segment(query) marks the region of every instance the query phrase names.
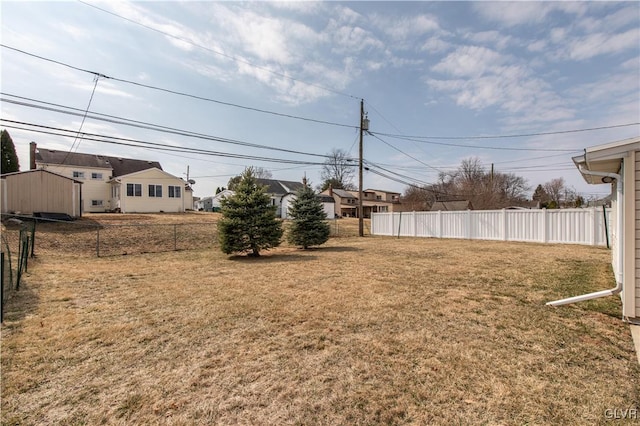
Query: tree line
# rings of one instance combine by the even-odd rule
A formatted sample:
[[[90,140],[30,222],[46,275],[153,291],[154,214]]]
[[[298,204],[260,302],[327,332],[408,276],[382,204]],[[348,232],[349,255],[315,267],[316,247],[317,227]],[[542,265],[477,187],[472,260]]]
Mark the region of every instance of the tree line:
[[[488,170],[476,156],[462,160],[456,171],[448,173],[441,172],[436,183],[422,186],[408,186],[404,193],[403,202],[409,204],[413,210],[429,210],[436,201],[470,201],[474,209],[482,210],[489,209],[500,209],[513,206],[546,208],[581,207],[585,202],[572,187],[567,186],[563,178],[556,178],[537,186],[531,198],[527,197],[531,188],[526,179],[513,173],[505,173]]]

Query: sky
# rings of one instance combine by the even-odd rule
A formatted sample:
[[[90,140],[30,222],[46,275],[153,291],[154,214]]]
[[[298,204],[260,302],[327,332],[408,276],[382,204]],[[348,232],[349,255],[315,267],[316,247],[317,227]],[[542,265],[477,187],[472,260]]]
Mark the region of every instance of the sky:
[[[609,185],[586,185],[571,159],[588,147],[640,135],[640,2],[215,2],[211,1],[115,2],[72,1],[16,2],[1,1],[1,127],[12,135],[22,170],[29,168],[29,142],[44,148],[158,161],[166,172],[194,180],[194,196],[209,196],[250,165],[269,170],[275,179],[299,181],[305,176],[314,186],[320,184],[322,164],[333,149],[344,150],[357,165],[361,102],[370,121],[368,133],[363,134],[364,188],[404,192],[408,184],[421,185],[436,182],[441,173],[453,173],[463,159],[477,157],[488,170],[523,176],[531,189],[559,176],[587,199],[609,194]]]

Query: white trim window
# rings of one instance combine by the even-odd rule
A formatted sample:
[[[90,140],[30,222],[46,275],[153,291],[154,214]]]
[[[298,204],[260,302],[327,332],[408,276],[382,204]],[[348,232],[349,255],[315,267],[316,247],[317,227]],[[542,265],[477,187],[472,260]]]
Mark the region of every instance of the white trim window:
[[[179,186],[168,186],[168,197],[171,198],[181,198],[181,187]]]
[[[140,197],[142,196],[142,184],[132,183],[127,183],[127,196],[131,196]]]
[[[148,196],[151,197],[162,197],[162,185],[158,185],[150,184],[148,186]]]
[[[102,207],[103,205],[103,200],[92,200],[91,202],[91,206],[94,207]]]
[[[103,175],[102,173],[92,172],[91,175],[91,179],[94,180],[103,180]]]
[[[85,173],[82,171],[73,171],[73,178],[78,179],[84,179],[85,177]]]

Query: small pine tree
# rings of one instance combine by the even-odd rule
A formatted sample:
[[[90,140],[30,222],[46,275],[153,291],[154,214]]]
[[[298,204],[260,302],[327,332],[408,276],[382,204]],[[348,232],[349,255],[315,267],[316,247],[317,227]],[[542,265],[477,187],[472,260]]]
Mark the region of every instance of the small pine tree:
[[[287,239],[291,244],[301,246],[305,249],[311,246],[316,246],[324,243],[328,240],[330,233],[330,227],[326,220],[326,214],[323,209],[322,203],[316,196],[315,192],[305,182],[305,186],[298,191],[296,198],[289,209],[289,213],[292,218],[292,222],[288,232]]]
[[[218,222],[218,236],[221,248],[225,254],[238,253],[247,253],[251,256],[258,257],[261,249],[267,249],[279,246],[283,234],[282,223],[276,217],[276,207],[271,205],[270,198],[266,193],[264,187],[258,184],[251,168],[247,168],[235,188],[235,195],[220,199],[222,217]]]
[[[15,172],[19,171],[19,161],[16,153],[14,144],[10,135],[5,129],[0,132],[1,145],[0,150],[1,154],[1,158],[0,173],[8,173]]]

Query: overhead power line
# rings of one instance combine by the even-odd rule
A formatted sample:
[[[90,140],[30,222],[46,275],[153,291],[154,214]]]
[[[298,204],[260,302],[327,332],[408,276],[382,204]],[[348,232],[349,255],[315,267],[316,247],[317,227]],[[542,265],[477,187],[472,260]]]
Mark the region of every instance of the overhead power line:
[[[403,151],[384,140],[375,134],[371,133],[370,134],[376,139],[377,139],[393,149],[421,164],[422,164],[440,173],[445,173],[445,172],[418,159]]]
[[[456,147],[460,147],[478,149],[500,150],[521,151],[544,152],[582,152],[581,150],[569,149],[557,149],[551,148],[547,149],[539,148],[519,148],[500,146],[485,146],[464,144],[440,142],[431,141],[402,136],[393,136],[388,134],[369,132],[370,134],[374,136],[378,134],[393,138],[421,143],[438,145]]]
[[[323,165],[323,162],[315,162],[249,155],[216,151],[150,142],[136,139],[116,137],[85,132],[81,133],[83,139],[98,142],[149,149],[160,151],[187,153],[240,159],[290,164],[309,165]],[[0,122],[6,127],[31,132],[71,138],[77,134],[77,130],[73,130],[31,123],[0,118]]]
[[[329,158],[328,155],[317,154],[263,145],[198,133],[171,127],[105,114],[95,112],[88,114],[83,113],[81,109],[19,96],[6,93],[0,91],[0,95],[6,96],[38,103],[42,105],[0,97],[0,101],[33,108],[61,113],[69,115],[87,117],[96,120],[102,121],[170,134],[224,143],[254,148],[271,150],[296,154],[314,156],[324,158]]]
[[[81,132],[88,114],[97,86],[100,77],[96,75],[94,78],[94,84],[88,104],[82,116],[82,120],[81,122],[76,136],[69,151],[61,163],[64,164],[69,155],[74,149],[76,147],[76,151],[79,146],[81,142],[78,142],[77,147],[76,146],[76,143]]]
[[[39,59],[63,66],[79,71],[92,74],[103,78],[145,88],[175,95],[226,106],[287,118],[327,125],[356,129],[360,128],[357,126],[321,120],[289,114],[247,106],[192,94],[175,90],[146,84],[116,77],[104,75],[104,74],[74,66],[66,63],[48,58],[5,45],[0,43],[1,47]]]
[[[448,140],[460,140],[483,139],[519,138],[523,137],[542,136],[563,134],[594,131],[634,126],[640,125],[640,122],[634,122],[632,123],[628,123],[597,127],[556,131],[532,133],[501,135],[471,136],[430,136],[408,135],[397,134],[379,133],[378,134],[389,137],[413,139],[425,139]]]

